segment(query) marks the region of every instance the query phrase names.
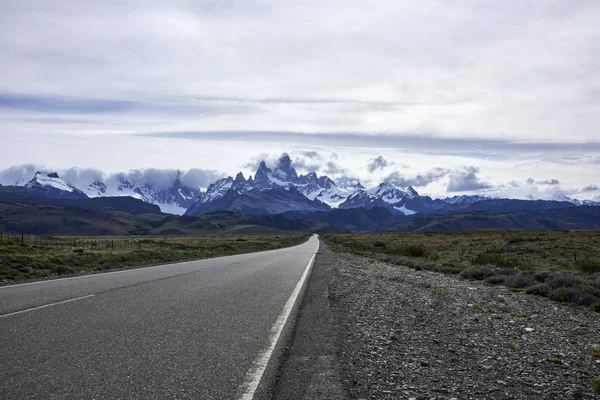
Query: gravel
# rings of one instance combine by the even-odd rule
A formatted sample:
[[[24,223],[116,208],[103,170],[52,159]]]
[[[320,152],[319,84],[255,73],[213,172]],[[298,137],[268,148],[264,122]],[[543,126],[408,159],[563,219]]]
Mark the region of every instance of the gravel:
[[[357,399],[600,399],[591,382],[600,377],[600,358],[592,356],[593,346],[600,346],[600,315],[582,307],[566,305],[541,297],[513,291],[507,288],[423,270],[419,271],[345,253],[334,254],[324,247],[319,256],[332,264],[328,285],[329,301],[337,326],[337,361],[343,386],[349,397]]]

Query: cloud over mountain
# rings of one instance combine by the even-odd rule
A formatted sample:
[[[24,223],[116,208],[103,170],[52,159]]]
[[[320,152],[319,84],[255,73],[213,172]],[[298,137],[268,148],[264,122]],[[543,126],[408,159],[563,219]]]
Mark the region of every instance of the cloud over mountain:
[[[467,167],[460,171],[453,171],[450,175],[450,179],[447,188],[448,192],[463,192],[480,190],[490,188],[489,184],[480,180],[480,179],[477,175],[479,172],[479,168],[471,166]]]
[[[370,160],[367,166],[368,171],[372,173],[377,170],[382,170],[388,166],[389,164],[387,160],[381,155],[378,156]]]

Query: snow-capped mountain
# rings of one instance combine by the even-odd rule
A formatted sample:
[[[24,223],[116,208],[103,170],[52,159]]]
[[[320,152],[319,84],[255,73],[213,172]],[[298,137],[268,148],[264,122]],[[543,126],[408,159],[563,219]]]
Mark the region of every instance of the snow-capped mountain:
[[[264,161],[260,163],[255,174],[246,180],[241,172],[234,179],[230,177],[221,179],[208,187],[207,192],[196,201],[200,203],[207,203],[221,198],[232,191],[241,194],[253,189],[262,190],[279,188],[288,189],[294,188],[311,201],[316,200],[335,208],[340,204],[353,192],[363,187],[357,181],[353,187],[338,187],[334,181],[326,176],[319,177],[315,172],[300,176],[292,166],[290,156],[284,153],[273,168],[269,168]]]
[[[387,208],[396,213],[401,213],[405,215],[411,215],[417,212],[405,206],[409,200],[419,197],[418,193],[411,187],[404,188],[400,188],[389,182],[384,182],[376,187],[368,189],[362,189],[350,194],[345,201],[339,205],[339,208],[345,209],[352,208],[367,208],[382,207]]]
[[[158,186],[147,181],[133,182],[127,178],[124,174],[118,174],[116,178],[107,182],[95,181],[86,187],[85,190],[89,197],[124,196],[128,196],[142,200],[148,203],[154,204],[159,206],[162,212],[173,214],[181,215],[204,193],[198,188],[191,188],[182,184],[178,174],[173,182],[169,185]]]
[[[573,199],[561,193],[555,193],[553,196],[552,200],[557,201],[569,202],[577,206],[600,206],[600,202],[593,201],[591,200],[583,200]]]
[[[240,172],[234,177],[221,178],[209,183],[221,175],[213,171],[212,179],[202,181],[186,178],[188,172],[169,170],[167,175],[164,170],[133,170],[126,173],[107,175],[98,172],[85,181],[72,174],[73,181],[69,182],[52,171],[38,172],[32,177],[20,178],[15,184],[35,193],[49,197],[72,198],[128,196],[159,206],[162,212],[180,215],[184,214],[192,215],[221,210],[226,210],[254,214],[267,214],[287,212],[304,213],[329,210],[337,208],[344,209],[361,208],[370,209],[382,207],[398,215],[410,215],[418,213],[446,213],[490,210],[516,210],[527,208],[546,209],[567,202],[576,206],[600,206],[600,202],[572,199],[562,194],[556,194],[552,202],[536,203],[493,198],[479,195],[465,195],[436,199],[419,195],[413,187],[399,187],[390,182],[384,182],[374,187],[366,188],[356,179],[346,178],[335,181],[325,175],[321,176],[314,172],[298,175],[288,154],[283,154],[271,168],[265,161],[260,162],[254,175],[247,178]],[[195,186],[201,182],[202,188]]]
[[[59,176],[56,172],[50,171],[37,171],[33,178],[24,185],[25,189],[30,192],[43,196],[52,198],[73,199],[80,199],[89,198],[86,194],[61,178]]]
[[[253,187],[260,190],[271,188],[289,188],[293,187],[310,200],[318,200],[334,208],[338,206],[352,193],[357,189],[353,188],[339,188],[334,181],[326,176],[318,177],[315,172],[311,172],[305,175],[298,175],[296,170],[292,167],[292,163],[288,154],[284,153],[279,159],[274,168],[269,168],[264,161],[260,163],[253,180]]]
[[[326,176],[318,177],[315,172],[305,175],[298,175],[296,171],[291,165],[291,160],[287,154],[283,154],[274,168],[269,168],[264,161],[260,163],[254,177],[250,176],[247,180],[241,172],[237,174],[236,178],[229,177],[221,179],[209,186],[206,192],[196,200],[193,206],[188,209],[186,215],[194,215],[219,210],[225,210],[255,214],[274,213],[290,211],[325,211],[330,209],[330,204],[338,204],[345,199],[346,194],[343,190],[338,188],[332,180]]]
[[[441,200],[449,204],[463,204],[470,205],[480,201],[489,200],[493,198],[485,196],[477,195],[463,195],[459,196],[448,197]]]

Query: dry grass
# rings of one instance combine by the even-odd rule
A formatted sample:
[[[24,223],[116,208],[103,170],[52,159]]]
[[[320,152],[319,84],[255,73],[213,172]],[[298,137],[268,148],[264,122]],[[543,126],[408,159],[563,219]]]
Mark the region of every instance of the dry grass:
[[[449,274],[460,274],[464,279],[483,280],[491,284],[505,285],[515,290],[525,290],[529,293],[544,296],[558,301],[591,306],[593,310],[599,311],[600,293],[600,231],[467,231],[446,233],[382,233],[360,234],[328,234],[322,236],[333,251],[346,251],[409,267],[417,263],[424,269]]]
[[[46,243],[44,247],[33,245],[22,245],[12,242],[0,242],[0,281],[10,282],[61,275],[82,274],[119,268],[126,268],[155,265],[165,263],[253,252],[286,247],[304,242],[311,235],[303,234],[285,235],[209,236],[169,237],[144,237],[139,239],[130,237],[74,238],[64,238],[56,239],[54,247]],[[72,243],[75,238],[76,247],[65,245],[64,241]],[[87,242],[87,248],[78,247]]]

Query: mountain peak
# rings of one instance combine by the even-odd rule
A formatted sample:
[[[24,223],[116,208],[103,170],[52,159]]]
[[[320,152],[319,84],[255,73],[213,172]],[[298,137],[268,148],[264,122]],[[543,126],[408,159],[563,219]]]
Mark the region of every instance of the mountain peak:
[[[408,186],[406,189],[406,190],[410,195],[415,196],[419,196],[418,192],[411,186]]]
[[[290,157],[287,153],[283,153],[280,157],[278,161],[278,164],[279,168],[285,169],[289,169],[291,166],[291,161]]]
[[[238,172],[238,173],[235,178],[235,182],[239,183],[244,182],[246,182],[246,180],[242,172]]]
[[[60,178],[58,174],[54,171],[45,171],[39,170],[35,172],[34,179],[39,176],[42,176],[50,178]]]
[[[64,180],[54,171],[37,171],[33,178],[24,186],[27,191],[47,197],[56,198],[71,198],[75,199],[80,198],[87,198],[87,195]]]

